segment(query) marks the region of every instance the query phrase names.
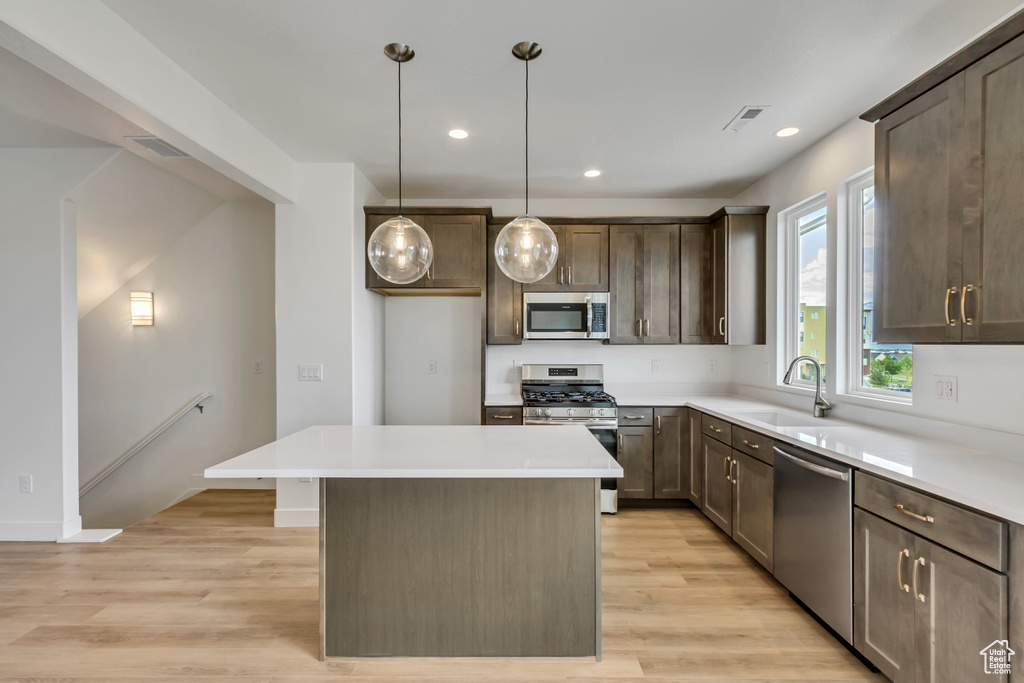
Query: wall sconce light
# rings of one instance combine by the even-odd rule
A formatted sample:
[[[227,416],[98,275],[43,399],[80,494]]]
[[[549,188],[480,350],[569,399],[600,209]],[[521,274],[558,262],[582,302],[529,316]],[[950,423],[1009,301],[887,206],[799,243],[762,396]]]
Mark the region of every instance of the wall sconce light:
[[[130,293],[130,305],[131,321],[133,326],[154,326],[154,313],[153,292],[148,292],[134,291]]]

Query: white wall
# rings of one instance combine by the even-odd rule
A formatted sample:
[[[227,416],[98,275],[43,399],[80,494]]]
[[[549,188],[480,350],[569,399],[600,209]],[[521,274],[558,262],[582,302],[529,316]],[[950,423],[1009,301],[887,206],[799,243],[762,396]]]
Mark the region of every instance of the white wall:
[[[362,207],[382,204],[384,199],[358,168],[354,168],[352,236],[352,267],[353,323],[351,327],[353,356],[353,405],[352,424],[361,425],[384,424],[385,355],[384,350],[385,328],[385,297],[365,288],[366,260],[363,256],[365,248],[365,216]]]
[[[385,424],[480,424],[480,358],[482,297],[389,297],[386,302],[386,336]],[[428,365],[436,362],[436,373],[428,373]]]
[[[1,149],[0,154],[0,319],[5,327],[0,337],[0,540],[55,540],[76,533],[81,527],[78,504],[77,369],[76,262],[74,205],[63,200],[80,184],[114,155],[113,149]],[[35,492],[28,494],[19,493],[19,476],[32,475]]]
[[[1024,434],[1024,421],[1020,416],[1020,405],[1024,404],[1024,346],[915,345],[913,406],[836,394],[835,381],[828,389],[828,398],[835,406],[834,416],[946,440],[982,450],[1022,449],[1024,442],[1016,436]],[[810,399],[807,390],[777,386],[787,360],[778,357],[777,304],[781,290],[778,281],[778,212],[822,191],[828,192],[829,268],[831,277],[827,300],[833,312],[845,298],[846,264],[836,258],[840,238],[838,184],[873,165],[873,125],[854,119],[738,196],[736,204],[769,204],[768,225],[768,347],[739,348],[734,351],[733,378],[737,392],[808,408]],[[959,400],[955,403],[937,401],[931,397],[931,377],[935,374],[958,376]],[[829,344],[828,355],[834,367],[840,365],[836,341],[846,330],[838,326],[840,316],[832,315],[828,324]],[[1003,434],[977,431],[970,426],[997,429]]]
[[[212,391],[202,414],[195,409],[81,499],[82,515],[87,527],[125,527],[172,504],[193,485],[193,475],[215,464],[275,439],[274,225],[272,204],[262,201],[224,203],[80,321],[80,478],[84,484],[199,393]],[[128,317],[129,291],[154,292],[155,326],[133,328]],[[263,361],[262,374],[253,373],[255,360]]]

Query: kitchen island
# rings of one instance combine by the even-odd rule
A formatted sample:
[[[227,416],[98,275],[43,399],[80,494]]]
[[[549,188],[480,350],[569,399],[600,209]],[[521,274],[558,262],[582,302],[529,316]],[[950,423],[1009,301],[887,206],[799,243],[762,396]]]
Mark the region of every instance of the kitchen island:
[[[313,426],[205,470],[207,478],[320,478],[320,656],[601,656],[600,561],[600,479],[622,477],[622,469],[585,427],[550,428],[514,426]]]

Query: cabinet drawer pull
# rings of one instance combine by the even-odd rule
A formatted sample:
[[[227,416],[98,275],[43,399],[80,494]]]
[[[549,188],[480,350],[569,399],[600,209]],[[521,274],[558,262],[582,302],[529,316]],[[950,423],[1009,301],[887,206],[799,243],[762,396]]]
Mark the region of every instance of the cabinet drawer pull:
[[[572,284],[571,266],[567,266],[567,280],[568,284]]]
[[[743,438],[742,443],[751,448],[756,450],[759,449],[759,444],[752,443],[745,439],[744,440]]]
[[[956,326],[956,318],[949,315],[950,311],[949,307],[951,295],[957,293],[958,290],[956,286],[947,288],[945,298],[945,307],[944,314],[949,326]]]
[[[559,284],[564,284],[564,267],[560,267],[559,270]]]
[[[720,318],[719,323],[719,335],[724,337],[725,335],[725,318],[724,316]]]
[[[514,336],[519,336],[520,332],[520,322],[517,318],[514,322]]]
[[[622,450],[622,435],[618,433],[617,437],[618,443],[618,454],[620,454],[621,456]]]
[[[642,323],[641,319],[638,318],[636,321],[636,331],[635,336],[639,337],[642,336]]]
[[[656,417],[656,434],[660,435],[661,431],[661,416],[659,415],[657,416]]]
[[[716,427],[713,425],[708,425],[708,428],[712,431],[716,433],[721,433],[722,431],[721,429]]]
[[[964,288],[960,298],[960,312],[961,320],[965,325],[972,326],[973,324],[973,318],[966,317],[966,301],[968,293],[974,291],[974,287],[972,283],[964,287]]]
[[[738,461],[734,459],[731,459],[730,470],[730,479],[733,485],[736,486],[738,485],[737,477],[736,476],[736,472]]]
[[[723,462],[724,475],[727,480],[731,481],[730,476],[729,477],[731,467],[730,465],[731,457],[726,457]]]
[[[626,419],[644,419],[645,416],[641,415],[624,415],[623,418]]]
[[[934,523],[935,521],[934,517],[927,515],[921,515],[906,509],[903,504],[899,503],[894,504],[894,508],[906,515],[923,522],[930,523]]]
[[[651,327],[650,320],[645,318],[645,322],[646,330],[645,336],[650,336],[651,334]]]
[[[926,596],[918,590],[918,568],[925,565],[926,561],[923,557],[919,557],[914,562],[914,566],[912,576],[913,591],[916,599],[923,603],[926,602]]]
[[[510,415],[492,415],[493,419],[498,419],[509,420],[513,419],[514,416]]]
[[[910,586],[902,581],[902,574],[903,558],[905,557],[910,558],[910,553],[909,549],[903,549],[898,553],[897,566],[897,578],[899,590],[909,593],[910,591]]]

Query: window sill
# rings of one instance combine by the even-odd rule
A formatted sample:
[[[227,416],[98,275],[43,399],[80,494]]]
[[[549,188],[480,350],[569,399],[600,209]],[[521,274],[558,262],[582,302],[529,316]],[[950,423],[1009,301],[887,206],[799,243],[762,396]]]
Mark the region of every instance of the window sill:
[[[913,397],[912,392],[908,392],[904,395],[895,394],[885,394],[863,391],[852,390],[841,394],[842,398],[852,399],[864,402],[865,405],[876,407],[883,405],[894,405],[913,406]]]

